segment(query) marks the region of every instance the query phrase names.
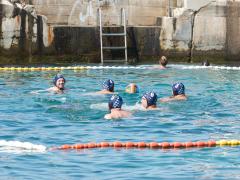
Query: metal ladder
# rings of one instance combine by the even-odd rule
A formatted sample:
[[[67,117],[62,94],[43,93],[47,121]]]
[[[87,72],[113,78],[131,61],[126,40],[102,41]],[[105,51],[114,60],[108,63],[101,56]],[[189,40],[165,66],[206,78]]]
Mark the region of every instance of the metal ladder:
[[[112,63],[119,62],[123,62],[127,63],[128,60],[127,55],[127,33],[126,22],[126,18],[125,9],[123,8],[121,8],[121,24],[119,25],[124,27],[124,32],[118,33],[103,33],[103,30],[104,26],[102,24],[102,15],[101,8],[98,9],[99,17],[99,21],[100,33],[100,37],[101,55],[101,63],[108,62]],[[120,36],[124,37],[124,46],[120,46],[116,47],[112,46],[103,46],[103,37],[105,36],[120,37]],[[104,50],[124,50],[125,52],[125,59],[121,60],[114,60],[104,59]]]

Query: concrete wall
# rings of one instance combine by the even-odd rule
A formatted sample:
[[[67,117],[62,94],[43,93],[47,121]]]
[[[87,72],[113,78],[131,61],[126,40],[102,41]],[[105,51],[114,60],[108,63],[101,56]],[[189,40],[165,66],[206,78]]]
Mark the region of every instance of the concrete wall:
[[[189,55],[189,43],[191,42],[192,22],[192,16],[193,12],[191,11],[185,11],[182,15],[177,18],[175,17],[160,17],[159,20],[160,26],[162,27],[159,40],[160,38],[161,55],[165,55],[173,57],[181,58],[186,60]]]
[[[119,12],[122,7],[126,8],[128,27],[128,52],[130,59],[140,60],[147,59],[157,59],[161,55],[166,55],[179,60],[188,61],[200,61],[205,58],[212,59],[212,61],[234,59],[238,60],[240,56],[240,41],[236,38],[240,36],[240,22],[239,18],[240,10],[240,0],[236,1],[218,0],[214,1],[206,0],[108,0],[34,0],[30,1],[34,6],[17,3],[12,3],[7,0],[0,0],[0,59],[7,57],[19,59],[28,58],[28,62],[42,62],[42,56],[60,60],[98,62],[100,61],[99,33],[97,26],[97,9],[101,6],[105,25],[114,25],[119,24]],[[119,43],[123,43],[122,39],[105,38],[104,43],[108,44]],[[109,51],[106,55],[111,58],[123,55],[114,51]],[[108,32],[118,32],[119,29],[109,27]]]
[[[44,14],[48,19],[48,23],[53,24],[58,24],[84,26],[96,26],[98,18],[97,11],[98,8],[101,7],[103,16],[103,20],[104,24],[120,24],[120,9],[125,8],[126,12],[128,25],[133,26],[143,26],[156,25],[156,21],[157,17],[162,16],[168,15],[168,8],[170,5],[174,7],[183,5],[182,0],[171,0],[169,5],[169,0],[66,0],[31,0],[36,9],[38,14]]]
[[[231,1],[221,0],[213,1],[205,0],[201,1],[189,0],[184,1],[184,11],[176,9],[178,11],[182,13],[175,16],[177,17],[160,17],[162,24],[162,29],[160,37],[161,51],[162,54],[168,54],[171,56],[185,59],[189,59],[189,61],[199,61],[205,58],[213,59],[213,61],[227,59],[239,59],[240,51],[240,42],[238,39],[240,31],[239,30],[240,26],[239,22],[240,6],[239,1]]]
[[[225,57],[226,39],[226,19],[226,6],[219,1],[211,4],[210,5],[203,8],[196,14],[194,23],[193,32],[193,52],[192,57],[205,57],[209,56],[218,57],[220,58]],[[209,55],[205,56],[207,51]]]
[[[239,60],[240,50],[240,39],[239,41],[240,33],[240,1],[229,1],[227,2],[226,15],[226,49],[225,47],[226,53],[226,58],[229,59],[234,59]]]
[[[195,11],[199,10],[199,9],[207,4],[212,2],[212,0],[184,0],[184,8],[186,9],[190,9]]]

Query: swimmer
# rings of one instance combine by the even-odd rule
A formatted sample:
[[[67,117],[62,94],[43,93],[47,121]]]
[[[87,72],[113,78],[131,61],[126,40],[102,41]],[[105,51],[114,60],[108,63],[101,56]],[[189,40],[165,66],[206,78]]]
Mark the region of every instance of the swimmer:
[[[210,66],[210,62],[209,64],[208,60],[206,60],[202,62],[202,65],[205,66]]]
[[[157,107],[156,102],[157,104],[157,94],[154,92],[148,92],[146,93],[142,96],[142,98],[141,103],[143,108],[148,109],[146,110],[156,109]]]
[[[113,94],[114,92],[114,81],[110,79],[106,80],[105,80],[102,85],[103,90],[97,92],[97,94]]]
[[[159,61],[159,65],[155,66],[155,68],[161,69],[165,69],[168,67],[166,67],[168,63],[168,61],[166,57],[164,56],[162,56]]]
[[[125,92],[132,94],[137,93],[139,93],[139,89],[137,85],[133,83],[130,84],[126,87]]]
[[[185,94],[185,86],[181,83],[176,83],[172,85],[172,90],[173,96],[167,98],[163,98],[159,100],[162,102],[167,102],[177,100],[187,100],[187,96]]]
[[[112,95],[112,96],[109,101],[108,105],[109,107],[110,113],[105,115],[104,118],[107,119],[113,119],[126,118],[131,116],[132,114],[129,112],[121,109],[123,102],[122,98],[120,96],[116,95]]]
[[[65,91],[65,87],[64,87],[66,82],[65,78],[62,76],[64,75],[58,74],[54,77],[53,82],[54,86],[46,90],[49,91],[57,93],[63,93],[64,89]]]

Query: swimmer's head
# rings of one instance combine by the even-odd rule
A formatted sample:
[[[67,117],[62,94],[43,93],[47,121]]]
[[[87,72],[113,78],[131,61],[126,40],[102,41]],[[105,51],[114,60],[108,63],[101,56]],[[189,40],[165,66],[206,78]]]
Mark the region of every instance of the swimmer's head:
[[[173,93],[174,96],[179,95],[185,95],[185,86],[181,83],[176,83],[172,85],[172,89]]]
[[[127,86],[125,91],[128,93],[133,93],[131,94],[135,93],[139,93],[139,89],[137,85],[133,83],[132,83]]]
[[[206,60],[202,62],[202,65],[205,66],[209,66],[211,64],[207,61],[209,60]]]
[[[123,103],[123,100],[121,96],[117,95],[113,95],[110,99],[108,103],[109,108],[110,110],[116,108],[121,108]]]
[[[160,64],[165,67],[168,63],[168,61],[166,57],[164,56],[162,56],[159,61],[159,65]]]
[[[156,93],[154,92],[149,92],[145,93],[142,97],[142,105],[146,108],[150,106],[156,106],[157,101],[157,97],[158,98]]]
[[[114,81],[110,79],[106,80],[105,80],[102,85],[103,89],[106,90],[111,91],[109,92],[114,92]]]
[[[59,74],[58,74],[54,77],[53,82],[53,84],[61,90],[65,89],[64,88],[64,84],[65,86],[66,81],[63,75]]]

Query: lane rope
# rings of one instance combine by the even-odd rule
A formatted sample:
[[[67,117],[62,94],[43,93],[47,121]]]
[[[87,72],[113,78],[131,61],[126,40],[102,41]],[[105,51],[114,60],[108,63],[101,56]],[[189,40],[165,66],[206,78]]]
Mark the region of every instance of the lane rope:
[[[146,67],[141,66],[137,67],[133,66],[70,66],[66,67],[0,67],[0,71],[53,71],[70,70],[80,70],[97,69],[146,69]]]
[[[99,69],[155,69],[151,66],[148,65],[144,66],[76,66],[58,67],[0,67],[0,71],[20,71],[18,72],[25,71],[52,71],[71,70],[80,70]],[[240,70],[240,67],[236,67],[220,66],[202,66],[184,65],[175,65],[173,64],[168,66],[172,68],[183,69],[204,69],[223,70]]]
[[[74,145],[67,144],[57,147],[50,148],[50,150],[62,150],[81,149],[104,148],[140,148],[159,149],[171,149],[190,148],[202,148],[207,147],[226,146],[240,146],[240,140],[225,140],[215,141],[211,140],[206,142],[202,141],[190,142],[171,142],[173,143],[167,142],[149,142],[151,143],[145,142],[106,142],[94,143],[76,144],[72,144]]]
[[[35,144],[29,143],[31,142],[10,141],[0,140],[0,152],[15,152],[19,153],[24,152],[29,152],[46,153],[47,151],[66,150],[82,150],[86,149],[107,148],[114,148],[118,149],[120,148],[131,149],[135,148],[144,149],[179,149],[198,148],[202,148],[209,147],[207,148],[216,147],[221,147],[228,146],[233,147],[240,146],[240,140],[222,140],[216,141],[212,140],[208,141],[184,142],[118,142],[120,141],[114,142],[107,142],[93,143],[69,144],[65,144],[60,146],[52,147],[47,147],[43,145]]]

